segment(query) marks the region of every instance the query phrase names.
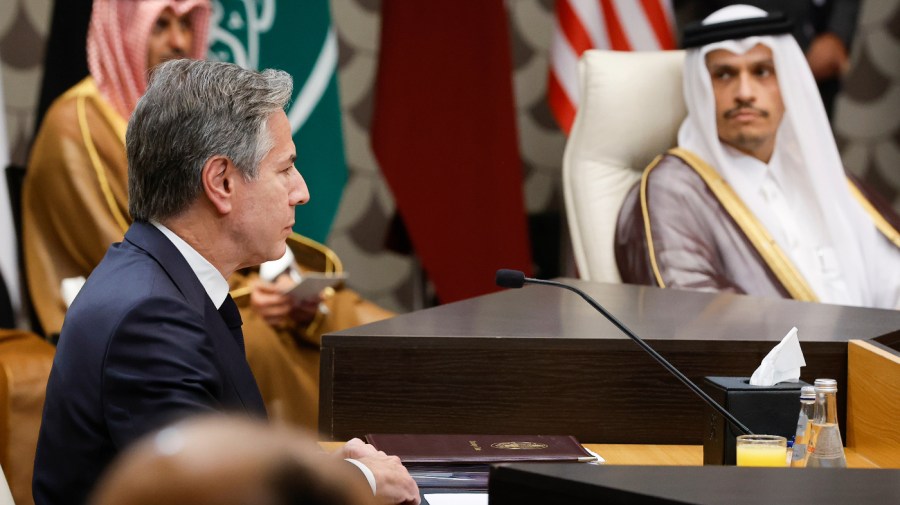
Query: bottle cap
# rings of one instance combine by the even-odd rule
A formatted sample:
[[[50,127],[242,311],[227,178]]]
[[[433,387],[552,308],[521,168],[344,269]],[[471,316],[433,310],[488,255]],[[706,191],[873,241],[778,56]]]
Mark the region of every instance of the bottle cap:
[[[802,386],[800,396],[801,400],[815,400],[816,394],[816,390],[814,386]]]
[[[833,379],[820,378],[815,380],[815,390],[818,392],[837,392],[837,380]]]

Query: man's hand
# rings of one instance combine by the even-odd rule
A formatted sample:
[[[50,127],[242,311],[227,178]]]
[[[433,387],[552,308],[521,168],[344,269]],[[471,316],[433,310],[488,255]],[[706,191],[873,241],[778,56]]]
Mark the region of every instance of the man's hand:
[[[848,70],[849,64],[849,60],[846,48],[840,38],[832,33],[824,33],[813,39],[806,53],[806,55],[810,68],[816,80],[819,81],[842,76]]]
[[[292,286],[293,282],[287,274],[282,274],[272,283],[261,280],[257,280],[253,285],[250,297],[250,303],[253,310],[258,314],[270,325],[277,328],[286,325],[289,321],[302,325],[308,324],[314,317],[321,299],[317,296],[299,302],[290,295],[283,292]]]
[[[390,504],[418,505],[420,501],[420,495],[416,484],[398,457],[386,455],[383,451],[378,451],[371,444],[366,444],[358,439],[351,439],[335,454],[342,458],[352,458],[363,464],[374,473],[376,485],[376,498],[379,503]]]
[[[345,459],[349,458],[354,459],[358,459],[369,456],[376,455],[385,455],[384,451],[378,451],[370,444],[364,442],[358,438],[354,438],[347,442],[338,450],[333,454],[341,459]]]

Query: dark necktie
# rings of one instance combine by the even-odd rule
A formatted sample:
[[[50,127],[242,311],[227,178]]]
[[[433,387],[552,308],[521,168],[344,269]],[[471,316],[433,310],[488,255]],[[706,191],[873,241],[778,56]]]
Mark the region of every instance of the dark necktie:
[[[218,310],[224,321],[230,330],[238,345],[242,352],[245,352],[243,336],[241,331],[242,319],[237,306],[229,293],[226,298]]]

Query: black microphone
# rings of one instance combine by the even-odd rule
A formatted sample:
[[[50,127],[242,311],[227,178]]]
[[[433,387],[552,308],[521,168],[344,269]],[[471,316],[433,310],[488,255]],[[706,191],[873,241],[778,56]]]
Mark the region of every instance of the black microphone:
[[[706,393],[656,351],[621,322],[590,296],[578,288],[559,282],[526,277],[522,271],[501,269],[496,272],[495,282],[498,286],[508,288],[521,288],[527,283],[553,286],[569,290],[579,295],[601,314],[654,358],[658,362],[709,405],[718,412],[738,430],[744,434],[753,434],[748,428],[723,407],[716,402]]]
[[[506,269],[497,270],[495,280],[497,285],[501,287],[518,289],[524,286],[526,278],[523,272],[521,271]]]

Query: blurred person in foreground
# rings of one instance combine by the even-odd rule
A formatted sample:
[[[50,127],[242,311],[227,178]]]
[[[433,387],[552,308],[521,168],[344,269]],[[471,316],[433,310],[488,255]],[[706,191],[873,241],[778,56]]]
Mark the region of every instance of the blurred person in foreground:
[[[132,220],[128,208],[125,136],[127,121],[147,86],[148,72],[158,64],[176,58],[205,59],[211,9],[209,0],[94,0],[87,44],[90,75],[53,102],[42,124],[31,153],[23,189],[23,236],[27,278],[36,314],[46,335],[59,334],[69,304],[85,279],[98,264],[111,243],[121,241]],[[243,317],[247,357],[271,417],[313,429],[317,424],[320,339],[322,334],[388,317],[392,314],[365,300],[350,289],[328,290],[328,297],[298,300],[282,292],[307,270],[324,270],[340,260],[326,247],[294,233],[281,261],[266,263],[264,275],[256,267],[238,270],[227,279]]]
[[[897,216],[877,197],[847,178],[809,66],[790,32],[791,24],[783,16],[771,15],[755,7],[739,5],[724,8],[707,17],[702,24],[685,30],[684,95],[688,113],[678,133],[678,147],[658,158],[644,172],[641,182],[627,195],[618,220],[615,254],[623,281],[669,287],[731,292],[848,305],[887,308],[900,308],[900,239]]]
[[[99,483],[91,501],[95,505],[366,505],[377,503],[361,474],[352,466],[339,458],[324,454],[311,437],[283,426],[274,426],[252,420],[223,416],[203,416],[175,424],[144,437],[118,457]]]
[[[284,107],[293,93],[290,75],[274,69],[259,73],[224,63],[179,59],[157,66],[129,121],[127,135],[129,211],[134,220],[122,241],[111,246],[67,312],[48,385],[35,463],[33,491],[36,505],[84,502],[101,473],[121,450],[143,435],[179,418],[202,412],[223,411],[266,418],[266,408],[245,357],[241,315],[229,292],[227,279],[234,271],[283,256],[294,221],[294,207],[309,200],[306,184],[294,165],[297,155]],[[385,503],[418,503],[416,484],[399,462],[371,449],[359,462],[374,491]]]

